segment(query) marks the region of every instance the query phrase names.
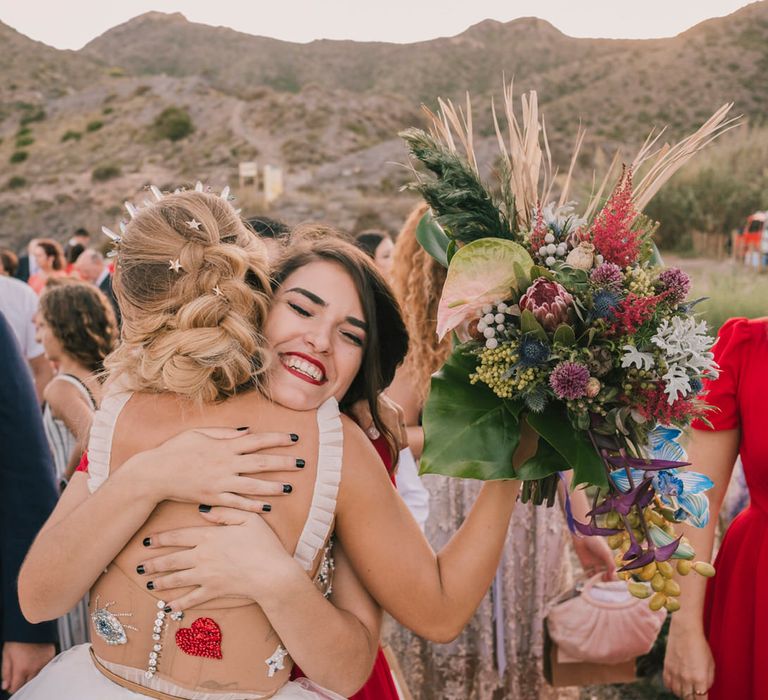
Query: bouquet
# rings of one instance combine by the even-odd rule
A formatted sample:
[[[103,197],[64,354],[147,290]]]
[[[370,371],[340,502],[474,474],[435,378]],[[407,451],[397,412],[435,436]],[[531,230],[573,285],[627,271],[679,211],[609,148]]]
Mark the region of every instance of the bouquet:
[[[477,479],[522,478],[522,500],[552,505],[562,470],[573,469],[572,485],[594,486],[594,500],[587,524],[569,518],[570,527],[583,535],[603,535],[616,553],[620,573],[635,596],[649,598],[652,609],[678,610],[679,586],[673,578],[673,559],[679,573],[715,574],[712,565],[697,561],[689,542],[675,533],[676,522],[703,527],[709,518],[706,490],[713,485],[706,476],[689,471],[677,437],[706,407],[698,397],[704,378],[717,376],[706,324],[694,316],[695,301],[687,301],[691,281],[682,270],[664,268],[651,238],[656,226],[641,211],[665,181],[695,153],[734,124],[726,104],[695,133],[674,146],[657,147],[661,133],[651,134],[632,162],[618,170],[618,157],[583,209],[568,199],[583,132],[580,128],[569,170],[560,179],[553,169],[535,91],[522,98],[522,124],[514,115],[511,85],[505,89],[506,138],[493,108],[493,119],[500,150],[497,184],[493,190],[481,179],[474,152],[470,98],[465,111],[441,100],[438,114],[427,111],[431,130],[409,129],[402,133],[412,157],[423,165],[411,184],[432,208],[420,223],[416,236],[425,249],[448,268],[436,322],[439,336],[454,332],[457,343],[446,365],[434,376],[424,414],[426,441],[421,471]],[[536,454],[514,470],[512,460],[524,420],[539,436]],[[562,186],[558,200],[552,195],[556,181]]]

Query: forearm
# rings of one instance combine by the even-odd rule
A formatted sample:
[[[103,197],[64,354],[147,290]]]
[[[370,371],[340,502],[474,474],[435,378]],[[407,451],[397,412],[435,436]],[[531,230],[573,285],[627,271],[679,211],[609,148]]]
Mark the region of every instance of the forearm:
[[[70,610],[91,586],[102,572],[146,520],[158,502],[152,495],[148,482],[128,468],[116,471],[93,495],[87,495],[86,474],[76,473],[53,514],[34,542],[21,569],[19,577],[19,598],[25,617],[32,622],[53,619]]]
[[[280,586],[275,586],[268,599],[258,600],[283,644],[305,675],[320,685],[346,697],[357,691],[369,677],[378,646],[378,636],[351,612],[337,607],[325,598],[301,568],[296,564],[293,574],[281,578]]]
[[[410,425],[406,427],[406,431],[408,439],[408,445],[413,453],[415,458],[418,460],[422,456],[424,445],[424,432],[422,427],[417,425],[411,426]]]

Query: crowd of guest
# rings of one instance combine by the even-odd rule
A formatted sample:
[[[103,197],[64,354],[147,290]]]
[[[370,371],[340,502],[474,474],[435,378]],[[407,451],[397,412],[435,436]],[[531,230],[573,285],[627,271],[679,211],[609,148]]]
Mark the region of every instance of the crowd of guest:
[[[13,546],[4,547],[0,569],[3,597],[0,603],[3,636],[2,693],[13,693],[53,656],[55,642],[60,650],[88,640],[87,601],[83,601],[54,626],[32,625],[22,619],[16,598],[15,577],[25,552],[86,451],[92,418],[100,402],[104,360],[120,341],[120,310],[113,291],[110,263],[85,229],[76,229],[64,245],[51,238],[34,238],[22,254],[0,248],[0,434],[2,438],[0,485],[4,522],[14,522]],[[393,627],[387,635],[393,650],[389,657],[401,689],[409,687],[415,698],[448,697],[568,697],[546,688],[541,671],[544,653],[542,624],[547,602],[571,581],[570,557],[562,555],[567,545],[565,518],[555,519],[547,512],[518,507],[493,592],[456,643],[444,650]],[[415,208],[396,237],[385,231],[366,230],[349,237],[369,256],[398,298],[410,339],[410,350],[387,394],[404,409],[405,427],[395,484],[433,546],[442,546],[445,535],[459,527],[476,495],[475,486],[447,479],[421,480],[417,465],[425,441],[420,417],[429,391],[430,378],[451,352],[450,341],[438,342],[435,330],[437,304],[446,271],[419,247],[414,231],[428,207]],[[270,258],[276,258],[289,238],[290,226],[263,215],[247,220],[265,244]],[[610,577],[614,567],[610,550],[595,537],[590,549],[574,540],[575,550],[585,573],[602,570]],[[361,691],[360,698],[385,698],[374,691]],[[18,480],[19,458],[23,461],[25,479]],[[489,653],[490,636],[495,636],[496,652]],[[442,696],[435,684],[454,690]],[[373,425],[368,436],[377,438]]]

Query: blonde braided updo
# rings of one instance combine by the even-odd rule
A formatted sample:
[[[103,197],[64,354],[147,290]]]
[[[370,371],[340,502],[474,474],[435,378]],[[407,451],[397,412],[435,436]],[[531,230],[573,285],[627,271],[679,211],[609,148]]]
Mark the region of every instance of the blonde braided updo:
[[[170,392],[205,402],[223,400],[241,389],[257,386],[267,364],[266,344],[260,332],[268,310],[270,286],[265,248],[255,235],[246,228],[230,204],[213,193],[191,191],[169,195],[137,212],[121,237],[113,287],[123,315],[122,344],[104,361],[112,379],[120,376],[127,387],[135,391]]]

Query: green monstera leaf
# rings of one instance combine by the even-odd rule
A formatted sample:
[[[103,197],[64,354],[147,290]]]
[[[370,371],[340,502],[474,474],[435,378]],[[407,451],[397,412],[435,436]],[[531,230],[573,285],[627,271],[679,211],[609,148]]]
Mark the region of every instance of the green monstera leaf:
[[[486,480],[516,478],[512,465],[512,456],[520,440],[519,405],[501,399],[483,385],[470,383],[469,375],[475,370],[476,358],[457,347],[443,367],[432,379],[431,390],[424,411],[425,446],[421,461],[421,473],[431,473],[457,477]]]
[[[438,309],[437,332],[440,339],[478,313],[481,307],[488,303],[509,298],[511,291],[519,289],[530,282],[530,271],[533,266],[533,260],[523,246],[508,240],[496,238],[484,238],[470,243],[458,249],[451,259]]]
[[[449,245],[452,241],[445,233],[440,225],[434,219],[431,212],[427,211],[420,220],[416,230],[416,239],[426,252],[432,257],[441,265],[447,268],[449,263],[448,251]]]

